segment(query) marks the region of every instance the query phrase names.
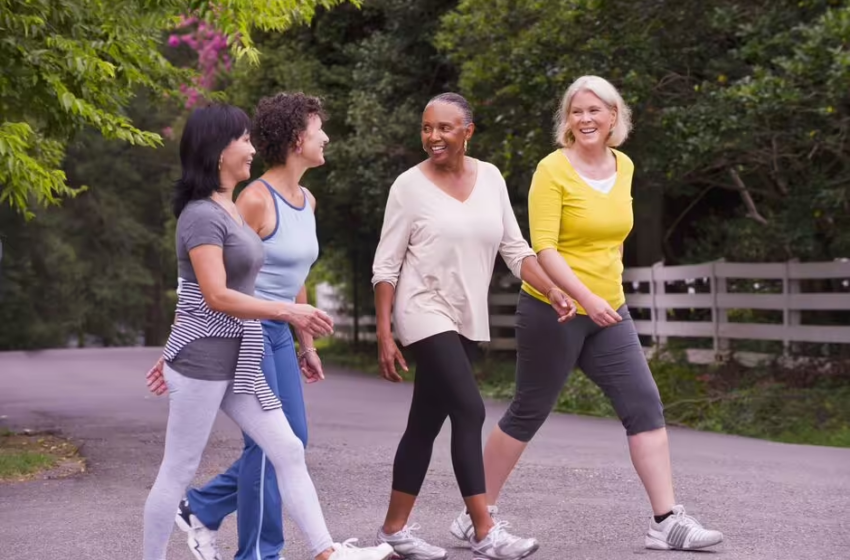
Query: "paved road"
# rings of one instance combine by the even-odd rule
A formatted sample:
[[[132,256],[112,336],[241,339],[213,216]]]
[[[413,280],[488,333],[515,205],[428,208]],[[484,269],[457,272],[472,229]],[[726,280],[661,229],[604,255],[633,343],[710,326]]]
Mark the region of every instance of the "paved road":
[[[552,417],[531,446],[503,495],[502,511],[519,533],[537,535],[543,546],[533,559],[568,559],[619,560],[637,556],[668,559],[701,558],[788,560],[850,558],[850,450],[789,445],[676,429],[671,430],[678,498],[699,518],[726,533],[727,540],[715,554],[652,552],[642,548],[647,512],[646,499],[630,464],[622,430],[616,421],[559,415]],[[141,511],[161,458],[167,401],[147,395],[142,375],[158,354],[153,349],[117,349],[113,350],[74,350],[0,354],[0,414],[8,417],[0,421],[16,427],[57,428],[80,442],[89,462],[89,473],[71,479],[0,485],[0,559],[5,560],[138,560],[141,555]],[[411,386],[395,385],[348,372],[332,370],[324,383],[307,388],[310,431],[308,459],[334,538],[371,539],[386,506],[393,453],[404,426]],[[446,531],[461,502],[452,476],[447,429],[437,442],[433,463],[415,514],[426,538],[450,549],[453,559],[470,559],[472,554]],[[200,482],[223,469],[238,456],[241,442],[238,430],[227,418],[220,418],[197,477]],[[295,528],[288,524],[287,559],[307,558],[303,541]],[[235,551],[235,522],[226,521],[220,538],[227,552]],[[170,551],[171,560],[191,560],[177,530]],[[488,403],[487,432],[505,408],[503,403]]]

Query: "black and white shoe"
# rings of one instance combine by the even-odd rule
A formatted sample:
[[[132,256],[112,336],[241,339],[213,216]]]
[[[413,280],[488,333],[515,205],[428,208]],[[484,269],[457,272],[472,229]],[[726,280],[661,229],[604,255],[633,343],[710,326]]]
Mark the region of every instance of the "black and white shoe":
[[[194,515],[189,504],[188,500],[184,498],[179,505],[175,521],[178,527],[182,530],[187,533],[187,543],[196,560],[222,560],[221,556],[216,543],[217,532],[209,529]]]

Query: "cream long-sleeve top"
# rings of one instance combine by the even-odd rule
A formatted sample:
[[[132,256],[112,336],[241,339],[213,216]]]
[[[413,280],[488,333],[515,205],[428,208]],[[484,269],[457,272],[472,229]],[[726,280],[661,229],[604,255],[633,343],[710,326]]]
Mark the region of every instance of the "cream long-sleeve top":
[[[497,253],[501,255],[514,275],[520,277],[522,260],[535,254],[523,237],[510,203],[504,178],[494,165],[476,160],[478,170],[475,184],[467,200],[462,202],[443,191],[427,178],[417,165],[401,174],[390,188],[381,235],[374,259],[372,285],[387,281],[395,287],[393,318],[396,335],[405,346],[442,332],[455,331],[472,341],[489,341],[488,292]]]

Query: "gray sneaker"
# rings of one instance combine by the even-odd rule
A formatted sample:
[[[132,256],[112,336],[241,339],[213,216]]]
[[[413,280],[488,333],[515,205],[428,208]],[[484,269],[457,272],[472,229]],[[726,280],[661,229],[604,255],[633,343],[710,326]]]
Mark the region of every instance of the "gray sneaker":
[[[645,538],[645,545],[647,549],[662,550],[697,550],[716,545],[723,541],[723,534],[718,531],[705,529],[697,520],[686,514],[684,506],[676,505],[673,509],[673,514],[660,523],[656,523],[653,517],[650,521],[650,526]]]
[[[460,540],[467,541],[474,535],[474,527],[471,518],[466,509],[464,509],[453,522],[450,528],[450,531],[453,536]],[[496,516],[498,513],[498,507],[494,505],[488,506],[488,510],[492,518],[496,521]]]
[[[475,539],[474,533],[469,540],[472,547],[474,560],[518,560],[528,557],[538,550],[539,544],[535,539],[518,537],[509,533],[506,529],[510,523],[503,521],[498,521],[484,539],[478,543]]]
[[[385,534],[382,528],[378,530],[377,539],[378,544],[384,543],[389,544],[393,549],[397,558],[408,560],[447,560],[448,554],[446,550],[429,544],[419,537],[416,537],[411,534],[421,528],[419,524],[415,524],[405,527],[397,533],[390,535]]]

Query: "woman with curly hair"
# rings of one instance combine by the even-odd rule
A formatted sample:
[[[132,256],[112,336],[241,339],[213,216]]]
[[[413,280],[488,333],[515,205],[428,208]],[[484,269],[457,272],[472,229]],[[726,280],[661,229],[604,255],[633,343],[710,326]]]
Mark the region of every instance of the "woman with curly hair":
[[[279,304],[302,304],[307,302],[305,281],[319,251],[314,214],[316,201],[310,192],[299,184],[306,170],[324,164],[323,148],[330,141],[321,127],[325,116],[319,99],[300,93],[281,93],[261,100],[257,106],[251,132],[251,141],[268,167],[267,171],[243,190],[234,206],[247,225],[261,238],[264,259],[254,284],[254,297]],[[216,543],[216,534],[225,517],[237,511],[238,544],[235,560],[277,560],[284,545],[281,494],[276,474],[264,450],[248,434],[244,434],[245,445],[242,454],[228,470],[200,488],[190,490],[179,506],[176,518],[177,525],[187,533],[190,550],[198,560],[221,560]],[[289,321],[266,319],[261,321],[264,346],[261,368],[268,387],[281,404],[286,421],[304,449],[307,443],[307,422],[300,376],[302,372],[308,383],[324,379],[322,364],[314,347],[311,331],[292,324],[302,348],[297,356]],[[358,559],[384,558],[389,552],[382,549],[355,549],[347,547],[342,551]]]

